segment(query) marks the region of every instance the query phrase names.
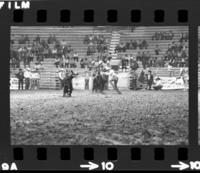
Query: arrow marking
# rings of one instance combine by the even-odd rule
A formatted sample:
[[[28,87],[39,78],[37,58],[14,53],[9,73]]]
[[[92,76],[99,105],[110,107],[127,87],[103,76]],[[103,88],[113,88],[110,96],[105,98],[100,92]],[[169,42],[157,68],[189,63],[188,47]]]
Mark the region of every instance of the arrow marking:
[[[0,2],[0,9],[4,6],[5,2]]]
[[[191,167],[187,164],[183,162],[180,162],[180,160],[178,165],[171,165],[171,168],[178,168],[179,170],[183,170],[188,168]]]
[[[100,166],[99,165],[92,162],[88,162],[88,164],[84,165],[80,165],[81,168],[88,168],[90,170],[96,169]]]

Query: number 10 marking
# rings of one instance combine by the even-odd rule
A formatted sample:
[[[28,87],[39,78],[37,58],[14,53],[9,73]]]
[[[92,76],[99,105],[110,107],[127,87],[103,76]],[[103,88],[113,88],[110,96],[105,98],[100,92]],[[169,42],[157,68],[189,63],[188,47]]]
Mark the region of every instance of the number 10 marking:
[[[101,163],[102,167],[102,170],[113,170],[114,168],[114,164],[111,162],[103,162]]]

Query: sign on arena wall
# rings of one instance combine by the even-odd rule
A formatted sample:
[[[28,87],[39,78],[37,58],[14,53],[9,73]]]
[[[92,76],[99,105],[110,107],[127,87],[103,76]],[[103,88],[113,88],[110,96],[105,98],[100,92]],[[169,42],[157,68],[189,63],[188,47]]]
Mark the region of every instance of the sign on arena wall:
[[[184,89],[184,82],[182,78],[178,78],[178,79],[175,77],[160,77],[161,81],[161,85],[163,85],[163,86],[162,90],[173,90]]]
[[[10,78],[10,90],[17,90],[18,88],[18,78]],[[24,82],[23,89],[25,87],[25,83]]]
[[[74,77],[72,83],[73,81],[73,87],[74,89],[83,90],[85,89],[85,78],[82,76],[77,76],[75,79]]]

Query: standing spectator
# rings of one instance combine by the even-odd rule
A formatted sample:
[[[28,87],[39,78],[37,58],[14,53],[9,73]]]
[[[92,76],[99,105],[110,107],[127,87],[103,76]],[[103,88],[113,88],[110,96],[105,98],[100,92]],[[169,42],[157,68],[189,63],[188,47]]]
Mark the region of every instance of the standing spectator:
[[[126,67],[127,69],[126,64],[126,60],[124,56],[123,56],[121,60],[122,68],[122,72],[123,70],[126,71]]]
[[[34,90],[38,89],[39,85],[39,77],[40,79],[39,71],[35,69],[34,68],[31,72],[30,79],[30,89],[33,90]]]
[[[172,73],[173,71],[171,63],[168,63],[168,70],[170,73],[170,75],[168,76],[172,77]]]
[[[89,90],[89,73],[87,71],[85,78],[85,90]]]
[[[58,75],[60,82],[61,90],[64,86],[64,82],[63,84],[64,80],[63,82],[65,75],[66,71],[62,68],[59,70],[58,71]]]
[[[62,68],[66,68],[66,59],[65,55],[62,55],[61,62],[61,66]]]
[[[151,70],[149,70],[147,76],[147,89],[151,90],[151,89],[153,82],[153,76]]]
[[[16,76],[18,79],[18,90],[20,90],[20,87],[23,91],[24,78],[24,74],[21,68],[20,67],[18,74],[17,72]]]
[[[79,57],[79,56],[77,52],[74,52],[73,57],[74,61],[77,61],[78,63]]]
[[[131,88],[134,90],[138,89],[137,88],[137,80],[138,76],[137,78],[137,73],[134,71],[131,72],[131,77],[132,81],[131,84],[132,84]]]
[[[145,79],[145,74],[142,68],[142,72],[141,70],[138,81],[142,83],[144,83]]]

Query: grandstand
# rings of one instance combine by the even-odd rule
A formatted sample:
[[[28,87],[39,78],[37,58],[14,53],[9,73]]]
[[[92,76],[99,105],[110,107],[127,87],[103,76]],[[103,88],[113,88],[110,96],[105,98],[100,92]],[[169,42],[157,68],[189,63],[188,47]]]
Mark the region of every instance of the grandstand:
[[[121,42],[126,42],[131,39],[136,40],[143,39],[147,41],[149,46],[147,50],[141,50],[144,51],[149,51],[152,56],[156,55],[155,54],[154,47],[158,44],[161,50],[160,55],[161,56],[165,53],[168,48],[168,44],[172,41],[178,42],[180,38],[180,32],[188,32],[188,27],[179,26],[143,27],[135,27],[133,30],[128,27],[87,27],[89,26],[81,27],[45,27],[11,27],[11,36],[13,40],[14,44],[12,46],[15,48],[17,48],[24,45],[19,45],[18,41],[22,35],[28,35],[31,44],[38,34],[42,40],[46,40],[52,34],[56,36],[57,40],[61,41],[65,40],[69,44],[71,45],[73,49],[77,51],[80,57],[87,57],[89,61],[91,59],[95,60],[99,53],[95,53],[94,55],[87,56],[87,49],[88,45],[84,44],[84,39],[86,35],[104,35],[105,38],[108,39],[108,52],[110,52],[113,58],[118,58],[126,54],[131,54],[136,55],[139,50],[126,50],[126,52],[120,52],[116,53],[115,50],[116,46]],[[54,89],[59,87],[59,81],[56,73],[57,69],[54,64],[54,59],[49,58],[45,58],[43,62],[44,69],[41,71],[40,88]],[[152,37],[155,32],[164,32],[169,30],[173,31],[174,35],[174,40],[152,40]],[[160,76],[169,76],[169,72],[166,67],[162,68],[152,68],[153,73]],[[84,71],[80,67],[80,62],[77,63],[77,68],[73,69],[74,71],[79,72]],[[174,74],[178,74],[180,68],[174,68],[175,72]],[[33,67],[36,61],[32,61],[30,65]],[[11,72],[11,78],[12,76],[16,71]],[[48,45],[52,48],[53,48],[53,45]],[[22,61],[20,65],[22,68]]]

